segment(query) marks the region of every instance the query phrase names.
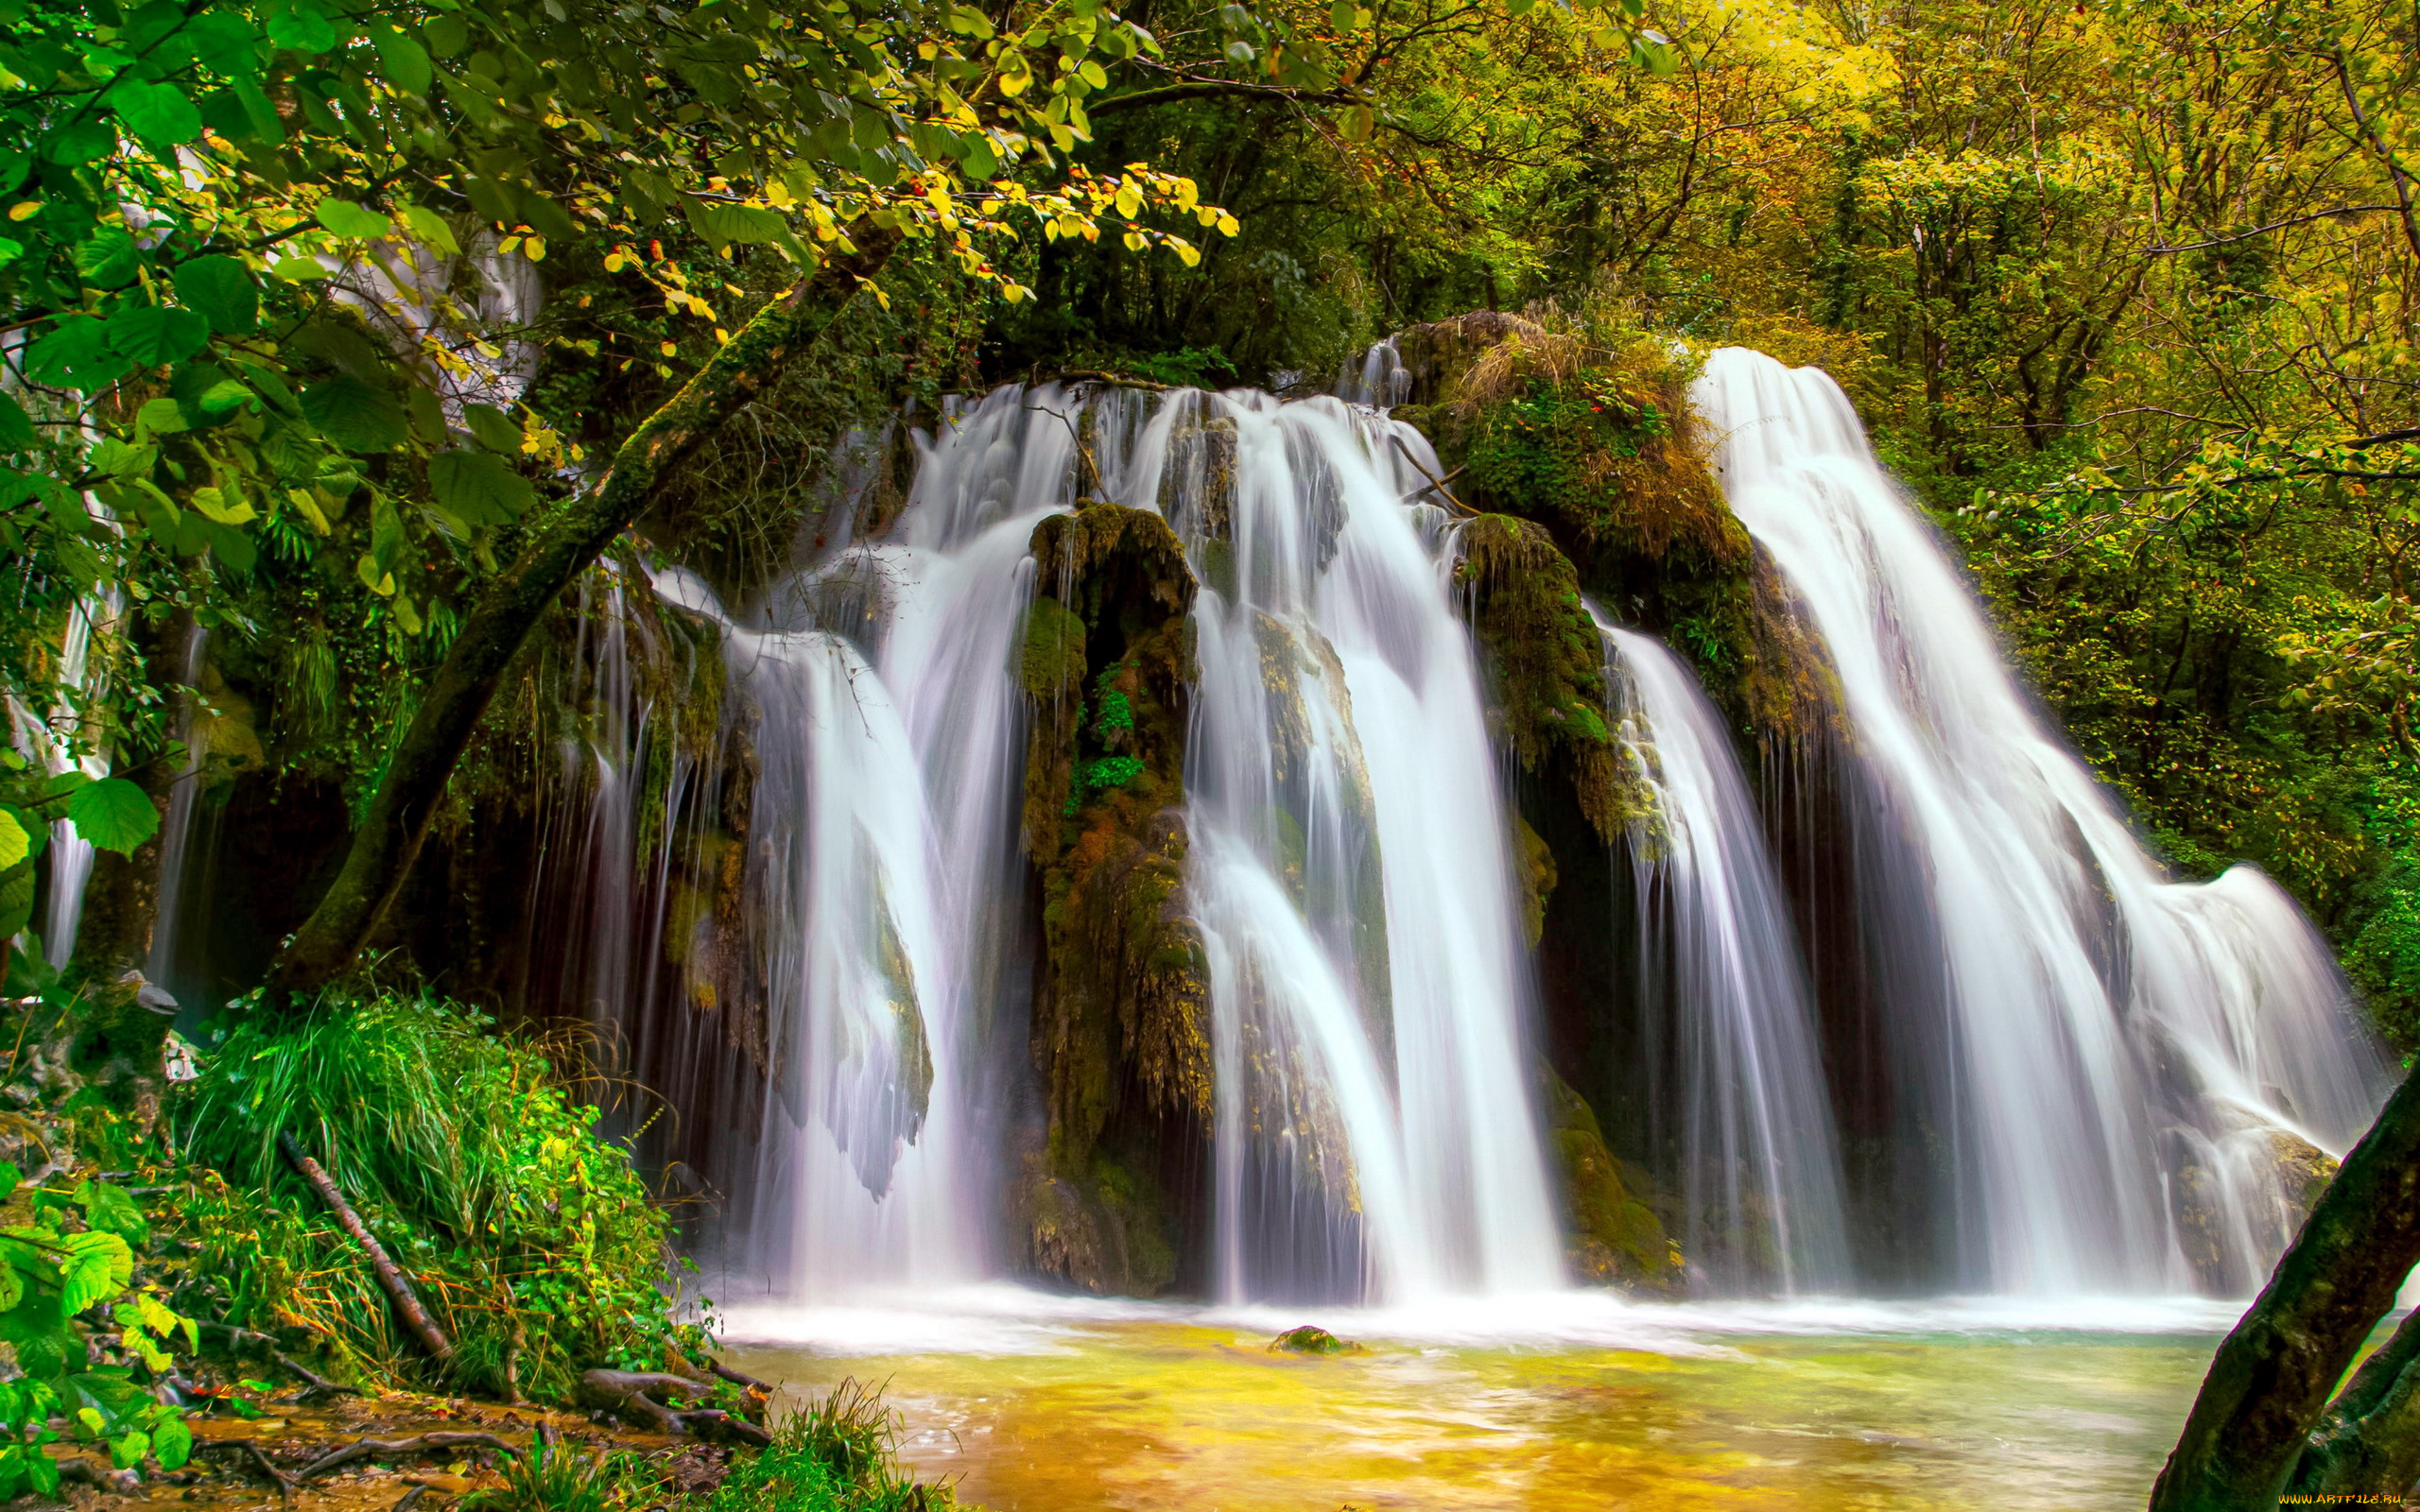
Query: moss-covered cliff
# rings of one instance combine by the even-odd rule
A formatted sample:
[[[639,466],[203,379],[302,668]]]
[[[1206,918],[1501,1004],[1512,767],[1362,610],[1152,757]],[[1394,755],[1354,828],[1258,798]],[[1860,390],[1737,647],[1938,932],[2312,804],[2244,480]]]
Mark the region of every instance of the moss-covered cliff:
[[[1196,585],[1178,539],[1159,514],[1090,500],[1039,524],[1031,541],[1038,574],[1018,666],[1032,710],[1025,790],[1025,841],[1041,884],[1044,961],[1030,1035],[1047,1125],[1043,1146],[1028,1155],[1020,1206],[1033,1268],[1085,1290],[1150,1297],[1177,1280],[1184,1220],[1201,1210],[1183,1186],[1212,1113],[1205,968],[1198,931],[1184,911],[1183,758],[1188,692],[1194,674],[1188,620]]]

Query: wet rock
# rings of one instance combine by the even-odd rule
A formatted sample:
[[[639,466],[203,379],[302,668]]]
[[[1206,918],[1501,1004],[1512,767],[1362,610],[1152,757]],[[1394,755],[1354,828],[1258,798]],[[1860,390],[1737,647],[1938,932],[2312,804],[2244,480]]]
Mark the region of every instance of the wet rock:
[[[1275,1337],[1268,1347],[1270,1352],[1311,1356],[1367,1353],[1364,1347],[1353,1341],[1342,1339],[1317,1326],[1304,1325],[1288,1330]]]

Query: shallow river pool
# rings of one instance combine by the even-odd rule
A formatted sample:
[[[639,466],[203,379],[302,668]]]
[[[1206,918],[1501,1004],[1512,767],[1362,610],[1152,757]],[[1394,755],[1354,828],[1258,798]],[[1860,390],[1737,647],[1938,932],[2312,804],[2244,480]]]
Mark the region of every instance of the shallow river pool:
[[[734,1309],[726,1316],[735,1364],[808,1398],[849,1377],[887,1387],[910,1464],[996,1512],[1335,1512],[1339,1508],[1550,1508],[2062,1509],[2140,1508],[2214,1349],[2241,1305],[2195,1301],[1664,1307],[1588,1295],[1374,1314],[1334,1308],[1204,1310],[1065,1301],[998,1287],[892,1308]],[[1309,1359],[1270,1353],[1271,1336],[1301,1322],[1360,1340],[1368,1352]]]

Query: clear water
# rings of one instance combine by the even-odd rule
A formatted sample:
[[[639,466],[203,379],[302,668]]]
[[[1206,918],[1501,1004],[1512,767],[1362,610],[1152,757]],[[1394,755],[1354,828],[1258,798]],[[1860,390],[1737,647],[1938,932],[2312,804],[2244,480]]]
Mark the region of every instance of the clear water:
[[[1590,1293],[1376,1313],[1107,1307],[990,1288],[903,1306],[735,1314],[735,1363],[810,1399],[848,1377],[887,1385],[909,1465],[996,1512],[1330,1512],[1335,1509],[1802,1508],[1815,1511],[2139,1508],[2237,1303],[2077,1301],[2035,1310],[2005,1302],[1653,1306]],[[1266,1344],[1282,1328],[1310,1321],[1365,1342],[1370,1353],[1314,1359],[1270,1354]]]

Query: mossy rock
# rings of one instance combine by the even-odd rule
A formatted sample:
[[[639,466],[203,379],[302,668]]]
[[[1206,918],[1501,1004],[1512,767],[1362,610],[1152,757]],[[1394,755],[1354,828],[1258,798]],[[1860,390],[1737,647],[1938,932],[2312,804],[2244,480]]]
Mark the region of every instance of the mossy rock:
[[[1073,1177],[1048,1174],[1046,1160],[1031,1161],[1022,1195],[1033,1267],[1040,1274],[1089,1294],[1151,1297],[1165,1291],[1176,1276],[1176,1250],[1169,1238],[1166,1204],[1156,1186],[1123,1163],[1097,1155],[1086,1171]]]
[[[1367,1349],[1356,1342],[1343,1339],[1320,1327],[1305,1325],[1290,1329],[1276,1336],[1268,1347],[1269,1352],[1305,1356],[1327,1356],[1368,1353]]]
[[[1685,1280],[1685,1260],[1645,1197],[1645,1173],[1624,1166],[1607,1147],[1593,1109],[1550,1070],[1542,1068],[1551,1139],[1564,1179],[1571,1224],[1568,1261],[1579,1280],[1637,1293],[1667,1295],[1679,1291]]]
[[[1591,826],[1610,844],[1647,805],[1606,720],[1607,694],[1602,638],[1582,599],[1576,569],[1547,530],[1534,522],[1502,514],[1485,514],[1462,524],[1457,577],[1472,594],[1472,624],[1489,674],[1490,715],[1524,770],[1537,776],[1550,768],[1570,783]]]

